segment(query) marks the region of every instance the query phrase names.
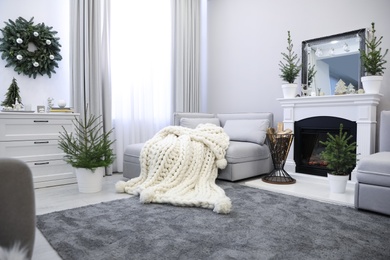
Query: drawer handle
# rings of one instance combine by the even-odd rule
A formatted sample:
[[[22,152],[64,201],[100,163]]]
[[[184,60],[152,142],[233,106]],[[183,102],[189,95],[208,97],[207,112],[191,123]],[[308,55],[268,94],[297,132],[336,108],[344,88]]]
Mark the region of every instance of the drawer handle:
[[[34,165],[46,165],[50,163],[48,162],[36,162],[38,163],[34,163]]]
[[[34,144],[47,144],[50,142],[48,141],[34,141]]]
[[[50,121],[48,120],[34,120],[34,123],[47,123]]]

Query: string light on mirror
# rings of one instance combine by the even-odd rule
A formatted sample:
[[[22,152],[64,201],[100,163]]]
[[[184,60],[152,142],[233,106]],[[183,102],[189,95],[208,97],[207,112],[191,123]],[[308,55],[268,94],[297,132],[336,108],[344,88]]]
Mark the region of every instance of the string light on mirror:
[[[358,32],[356,35],[356,42],[361,42],[362,40],[362,39],[359,34]]]
[[[343,49],[345,52],[349,52],[350,50],[350,48],[348,44],[346,43],[344,43],[343,48]]]
[[[317,48],[315,54],[317,57],[321,57],[323,54],[322,50],[319,48]]]
[[[306,51],[309,56],[311,53],[311,49],[310,45],[306,45],[305,48]]]

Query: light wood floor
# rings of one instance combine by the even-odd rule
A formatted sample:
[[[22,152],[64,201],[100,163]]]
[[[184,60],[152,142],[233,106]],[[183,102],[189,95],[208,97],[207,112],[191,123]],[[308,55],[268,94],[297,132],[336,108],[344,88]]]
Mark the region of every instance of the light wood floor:
[[[112,176],[108,176],[104,178],[103,190],[101,192],[88,194],[79,193],[77,184],[72,184],[60,186],[37,189],[35,190],[36,206],[37,215],[93,204],[129,197],[131,195],[115,192],[115,183],[120,180],[127,180],[120,174],[115,174]],[[347,187],[346,194],[333,194],[329,192],[326,178],[322,177],[315,177],[305,174],[289,173],[298,181],[294,184],[290,185],[278,185],[265,183],[258,179],[245,180],[240,183],[253,187],[311,199],[353,207],[354,193],[354,183],[350,182]],[[34,260],[54,260],[61,259],[56,252],[52,249],[50,245],[37,228],[33,259]]]

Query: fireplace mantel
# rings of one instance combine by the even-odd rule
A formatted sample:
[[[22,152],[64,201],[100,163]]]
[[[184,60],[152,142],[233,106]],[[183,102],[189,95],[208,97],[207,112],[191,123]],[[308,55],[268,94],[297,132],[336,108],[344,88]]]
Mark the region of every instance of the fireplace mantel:
[[[285,128],[294,129],[294,122],[311,117],[322,116],[330,116],[342,118],[353,121],[357,123],[357,155],[362,156],[371,154],[375,152],[375,144],[377,117],[377,108],[382,94],[353,94],[349,95],[335,95],[308,97],[290,98],[284,98],[276,99],[280,102],[283,109],[283,120]],[[292,145],[285,165],[285,169],[290,172],[295,172],[294,151],[293,143]]]

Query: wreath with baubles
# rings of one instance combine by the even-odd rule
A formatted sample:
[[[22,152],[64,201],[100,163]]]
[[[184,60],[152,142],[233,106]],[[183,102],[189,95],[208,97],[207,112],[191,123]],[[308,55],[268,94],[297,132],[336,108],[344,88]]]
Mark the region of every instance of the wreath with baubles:
[[[42,75],[47,74],[50,79],[53,72],[56,73],[54,69],[59,67],[57,61],[63,60],[60,54],[60,49],[59,38],[54,36],[58,33],[56,31],[52,31],[52,27],[48,27],[44,23],[34,24],[33,17],[28,21],[21,17],[20,17],[15,20],[15,22],[9,19],[4,28],[0,30],[3,34],[3,38],[0,38],[0,50],[2,53],[1,58],[7,62],[6,67],[13,66],[15,71],[19,74],[24,74],[35,79],[38,74]]]

